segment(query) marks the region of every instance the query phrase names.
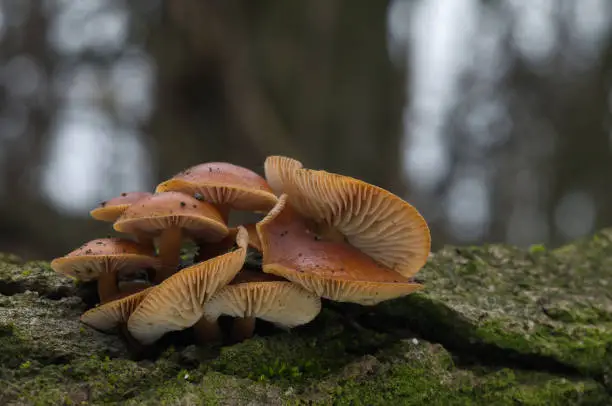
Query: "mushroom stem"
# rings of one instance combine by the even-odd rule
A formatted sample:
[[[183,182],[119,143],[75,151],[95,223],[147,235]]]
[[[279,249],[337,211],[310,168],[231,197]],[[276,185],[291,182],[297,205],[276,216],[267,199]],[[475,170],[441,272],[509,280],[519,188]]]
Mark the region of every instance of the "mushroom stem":
[[[253,336],[255,328],[256,321],[256,317],[245,317],[243,318],[235,318],[233,321],[232,327],[230,335],[230,339],[232,343],[237,343],[249,338]]]
[[[153,237],[143,232],[138,232],[134,235],[136,236],[136,240],[145,247],[149,249],[153,249],[154,251],[154,241]]]
[[[156,272],[154,282],[159,283],[175,273],[179,264],[182,239],[182,229],[178,226],[175,226],[164,229],[159,238],[159,255],[161,266],[158,272]]]
[[[102,304],[106,303],[110,301],[117,295],[120,293],[118,286],[118,281],[117,272],[107,268],[106,272],[101,272],[98,278],[97,284],[99,299]]]
[[[194,333],[197,341],[200,344],[204,344],[217,341],[222,338],[222,333],[219,326],[217,321],[212,322],[208,320],[204,317],[201,317],[193,326]]]
[[[229,213],[231,208],[230,205],[226,204],[215,204],[214,206],[216,207],[220,214],[225,224],[228,225],[229,219]]]
[[[195,259],[196,262],[202,262],[223,254],[227,252],[234,246],[235,242],[235,234],[231,234],[222,240],[218,242],[213,243],[202,241],[198,241],[198,253]]]

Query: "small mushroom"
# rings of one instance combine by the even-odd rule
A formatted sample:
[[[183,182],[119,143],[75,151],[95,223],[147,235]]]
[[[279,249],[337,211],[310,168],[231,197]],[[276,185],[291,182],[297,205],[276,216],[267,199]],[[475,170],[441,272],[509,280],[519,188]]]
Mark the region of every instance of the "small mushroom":
[[[211,323],[216,323],[218,318],[222,315],[235,316],[230,337],[232,342],[239,342],[253,336],[257,318],[270,322],[282,328],[287,329],[309,323],[318,315],[321,309],[321,302],[320,297],[285,279],[268,274],[243,269],[230,284],[217,291],[204,306],[204,317]]]
[[[140,348],[140,344],[132,338],[128,331],[127,326],[128,319],[137,307],[142,301],[151,291],[152,287],[132,292],[123,292],[117,295],[110,301],[95,307],[85,312],[80,318],[81,322],[97,330],[104,332],[109,332],[117,328],[130,347],[135,348]]]
[[[132,205],[118,218],[114,225],[116,231],[134,234],[142,232],[152,235],[159,235],[159,255],[162,267],[156,274],[154,282],[159,283],[176,272],[180,259],[180,250],[184,236],[199,240],[217,242],[223,239],[228,233],[228,229],[216,208],[209,203],[200,201],[191,196],[177,192],[164,192],[155,194]]]
[[[381,188],[350,177],[321,171],[302,168],[301,163],[290,158],[275,156],[270,156],[265,161],[265,172],[270,182],[287,194],[289,203],[307,222],[308,227],[321,239],[340,242],[344,241],[361,251],[386,267],[395,271],[408,278],[416,274],[426,262],[430,253],[431,238],[427,223],[414,207],[397,196]]]
[[[117,273],[121,271],[125,272],[145,268],[159,268],[159,261],[153,255],[152,250],[133,241],[117,238],[94,239],[62,257],[54,259],[51,263],[51,267],[57,272],[85,281],[98,279],[98,293],[103,304],[119,293]]]
[[[118,196],[102,202],[98,207],[90,211],[90,216],[97,220],[107,222],[115,222],[125,211],[129,207],[136,202],[144,198],[153,195],[148,192],[124,192]],[[153,238],[144,233],[138,233],[136,237],[139,243],[153,247]]]
[[[141,199],[151,196],[151,193],[147,192],[126,192],[118,196],[102,202],[98,207],[90,211],[90,214],[94,219],[107,222],[115,222],[129,206]]]
[[[421,284],[413,283],[400,273],[378,262],[360,250],[346,242],[329,241],[318,238],[309,228],[306,222],[288,202],[288,195],[282,195],[275,207],[257,226],[261,241],[263,257],[262,266],[264,272],[277,275],[297,284],[321,297],[336,301],[370,305],[409,294],[422,288]]]
[[[194,265],[184,269],[165,280],[152,290],[133,313],[128,322],[128,329],[134,338],[145,345],[153,343],[168,332],[186,329],[193,326],[197,337],[205,337],[205,341],[212,337],[220,336],[217,325],[208,323],[202,316],[204,311],[204,303],[219,289],[226,285],[233,279],[243,266],[246,258],[248,234],[244,228],[240,227],[236,236],[237,249],[228,253]]]
[[[227,225],[230,209],[263,213],[267,213],[276,203],[277,199],[264,178],[247,168],[224,162],[210,162],[194,166],[178,174],[157,186],[156,192],[177,191],[194,195],[199,194],[203,200],[212,203],[218,208]]]

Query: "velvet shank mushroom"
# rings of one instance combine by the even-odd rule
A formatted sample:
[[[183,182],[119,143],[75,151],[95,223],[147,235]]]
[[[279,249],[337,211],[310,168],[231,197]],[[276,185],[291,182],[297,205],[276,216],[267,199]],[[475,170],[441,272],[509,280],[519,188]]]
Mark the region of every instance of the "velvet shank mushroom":
[[[159,235],[159,255],[162,267],[155,277],[155,282],[159,283],[176,272],[180,259],[180,251],[183,239],[186,236],[194,239],[215,242],[222,240],[228,233],[228,229],[216,208],[209,203],[200,201],[189,195],[177,192],[156,193],[149,197],[139,200],[137,204],[131,205],[117,220],[113,225],[116,231],[134,234],[145,232],[150,235]]]
[[[397,196],[381,188],[350,177],[317,170],[305,169],[300,162],[287,157],[271,156],[266,159],[265,164],[266,177],[277,189],[288,195],[289,204],[307,221],[308,227],[321,239],[340,242],[346,242],[384,266],[408,278],[414,275],[426,263],[430,250],[430,235],[427,223],[414,207]]]
[[[81,322],[97,330],[104,332],[109,332],[117,328],[126,341],[133,347],[139,347],[139,344],[132,338],[127,329],[127,323],[130,316],[142,301],[151,291],[152,287],[132,292],[123,292],[113,297],[113,300],[95,307],[85,312],[80,318]]]
[[[90,215],[96,220],[113,223],[133,204],[142,199],[151,196],[152,194],[148,192],[123,192],[121,195],[102,202],[98,207],[90,211]],[[139,232],[136,236],[137,241],[144,245],[154,248],[153,238],[145,233]]]
[[[277,199],[264,178],[247,168],[223,162],[210,162],[194,166],[178,174],[157,186],[156,192],[177,191],[194,195],[199,194],[203,200],[215,204],[227,224],[230,209],[263,213],[267,213],[276,203]]]
[[[216,323],[218,318],[223,315],[235,317],[230,338],[232,342],[238,342],[251,337],[254,331],[257,318],[270,322],[282,328],[287,329],[309,323],[318,315],[321,309],[321,302],[320,297],[287,280],[268,274],[243,269],[231,283],[218,291],[204,306],[204,317],[211,323]]]
[[[322,297],[336,301],[370,305],[409,294],[421,288],[420,284],[414,283],[400,273],[376,261],[361,250],[344,241],[330,241],[320,238],[310,230],[306,222],[289,203],[287,195],[282,195],[275,207],[257,226],[262,245],[263,259],[262,267],[264,272],[274,274],[289,280]]]
[[[154,287],[150,287],[139,291],[131,293],[122,293],[114,297],[111,301],[97,306],[85,312],[80,319],[83,323],[99,331],[108,332],[122,324],[126,324],[129,318],[136,308],[151,291]]]
[[[264,166],[265,176],[266,180],[276,195],[279,196],[284,193],[284,185],[287,179],[291,179],[293,171],[304,168],[301,162],[292,158],[281,156],[269,156],[265,161]]]
[[[90,211],[90,214],[94,219],[107,222],[115,222],[129,206],[141,199],[151,196],[151,193],[147,192],[125,192],[118,196],[100,203],[98,207]]]
[[[142,344],[151,344],[168,332],[186,329],[193,326],[196,336],[208,339],[219,335],[218,326],[208,323],[206,319],[202,317],[205,303],[216,291],[229,283],[241,269],[246,258],[248,234],[244,228],[239,227],[236,237],[237,249],[204,262],[199,263],[184,269],[170,277],[154,288],[132,314],[128,322],[128,329],[132,336]]]
[[[153,255],[153,251],[146,247],[133,241],[118,238],[95,239],[64,256],[53,260],[50,266],[57,272],[85,281],[97,279],[98,290],[100,301],[104,303],[119,293],[117,273],[121,271],[127,271],[145,268],[159,268],[159,262]]]

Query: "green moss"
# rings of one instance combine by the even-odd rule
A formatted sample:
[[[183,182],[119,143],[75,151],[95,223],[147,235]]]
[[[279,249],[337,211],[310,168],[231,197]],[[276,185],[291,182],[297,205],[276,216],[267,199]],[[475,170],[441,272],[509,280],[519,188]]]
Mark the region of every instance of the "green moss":
[[[3,261],[0,253],[0,279],[3,283],[1,294],[12,294],[27,291],[25,290],[35,291],[44,296],[58,297],[74,295],[78,295],[75,283],[71,278],[58,274],[52,270],[47,262],[41,261],[34,261],[25,263],[21,263],[16,260],[10,261]]]
[[[154,362],[147,361],[139,362],[95,356],[76,359],[65,365],[42,365],[38,361],[12,371],[1,370],[3,379],[10,378],[11,388],[3,394],[7,399],[35,405],[76,404],[120,404],[135,405],[158,404],[166,405],[187,404],[193,405],[300,404],[343,405],[418,405],[422,404],[443,405],[516,405],[566,405],[570,404],[607,405],[611,399],[600,385],[588,379],[571,379],[539,372],[526,372],[504,368],[496,370],[489,368],[466,369],[454,365],[451,354],[439,346],[416,340],[404,340],[370,355],[355,358],[348,364],[332,373],[321,374],[304,381],[294,380],[289,387],[281,380],[266,382],[241,378],[235,374],[212,371],[215,367],[227,362],[229,349],[217,357],[198,366],[188,367],[164,357]],[[245,342],[233,362],[244,362],[243,369],[254,367],[259,356],[269,357],[267,350],[262,350],[261,343],[269,339],[261,338]],[[245,357],[248,350],[256,350],[250,361]],[[301,343],[293,346],[296,351],[306,352]]]
[[[332,405],[441,405],[561,405],[580,404],[587,405],[608,405],[610,399],[603,387],[593,381],[558,377],[538,372],[529,372],[504,368],[499,369],[485,368],[466,369],[455,366],[449,353],[439,346],[417,341],[403,341],[379,353],[376,357],[366,357],[351,368],[351,372],[335,377],[315,390],[303,395],[302,400],[309,400],[316,404]]]
[[[398,325],[415,328],[426,336],[455,348],[467,350],[476,343],[486,344],[528,355],[545,356],[578,369],[587,375],[599,377],[612,366],[612,297],[609,293],[612,282],[612,232],[605,230],[593,237],[554,251],[532,253],[504,245],[488,245],[481,247],[458,248],[448,247],[435,254],[419,275],[426,287],[425,291],[397,300],[384,303],[372,310],[381,325]]]
[[[357,331],[345,328],[337,314],[329,310],[325,309],[316,321],[306,329],[302,329],[289,333],[267,337],[257,337],[235,345],[222,348],[218,357],[210,363],[210,367],[219,372],[260,381],[272,381],[284,386],[292,385],[297,382],[303,383],[315,379],[319,379],[338,370],[362,354],[377,350],[392,340],[392,336],[368,330]]]
[[[171,347],[153,361],[131,361],[123,343],[116,336],[100,334],[80,324],[78,318],[87,308],[82,287],[50,270],[47,263],[0,262],[0,369],[0,380],[6,383],[0,392],[2,402],[39,405],[54,404],[140,404],[241,405],[252,404],[397,405],[516,405],[572,404],[603,405],[612,403],[600,381],[612,387],[607,377],[612,375],[612,304],[608,285],[612,272],[612,232],[604,231],[594,237],[557,250],[533,249],[526,251],[500,245],[460,248],[449,247],[435,254],[418,276],[426,285],[425,291],[372,307],[358,307],[334,304],[326,307],[313,323],[286,333],[257,337],[236,345],[218,348]],[[455,365],[455,354],[463,361],[468,354],[472,367]],[[573,370],[559,367],[549,359],[576,369],[575,375],[566,375]],[[445,346],[429,344],[426,340],[413,338],[416,334]],[[522,370],[519,365],[539,368],[539,372]],[[509,356],[522,355],[518,360]]]
[[[528,250],[530,254],[540,254],[546,252],[546,247],[542,244],[533,244],[535,245],[531,245]]]

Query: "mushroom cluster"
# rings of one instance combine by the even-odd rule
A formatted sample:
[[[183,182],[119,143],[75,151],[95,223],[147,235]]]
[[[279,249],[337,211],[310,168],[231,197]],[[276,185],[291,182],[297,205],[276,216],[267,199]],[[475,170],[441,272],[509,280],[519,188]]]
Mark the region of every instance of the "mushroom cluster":
[[[93,240],[51,263],[53,270],[83,281],[96,280],[100,303],[80,316],[83,323],[103,332],[118,331],[128,342],[138,346],[152,345],[167,333],[191,328],[199,345],[227,338],[232,342],[239,342],[254,335],[256,319],[264,320],[286,330],[311,322],[321,311],[321,299],[370,305],[407,295],[423,287],[411,279],[426,262],[430,248],[430,233],[425,221],[415,208],[397,196],[381,188],[347,176],[306,168],[297,160],[281,156],[270,156],[264,161],[265,178],[246,168],[227,163],[211,162],[192,167],[159,184],[153,193],[139,192],[126,193],[102,203],[89,213],[94,219],[112,223],[114,230],[127,236]],[[259,222],[229,227],[229,213],[234,210],[260,213]],[[181,250],[186,240],[195,243],[197,250],[189,266],[181,267]],[[226,338],[218,322],[221,316],[233,317],[232,324]],[[246,260],[251,251],[261,256],[261,264],[257,266]]]

